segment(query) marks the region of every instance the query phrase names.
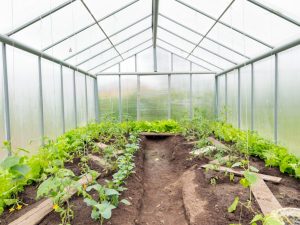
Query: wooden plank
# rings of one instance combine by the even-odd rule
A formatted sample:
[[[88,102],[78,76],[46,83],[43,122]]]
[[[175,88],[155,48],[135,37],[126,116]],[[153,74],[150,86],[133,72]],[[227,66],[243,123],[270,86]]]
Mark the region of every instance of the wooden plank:
[[[219,141],[212,137],[208,137],[207,139],[211,142],[212,142],[213,145],[219,149],[222,149],[226,151],[231,151],[231,149]]]
[[[105,169],[110,169],[111,165],[104,160],[103,158],[90,154],[89,153],[88,158],[93,161],[100,166]]]
[[[42,221],[44,217],[48,215],[53,209],[53,204],[52,200],[49,198],[44,200],[38,205],[27,212],[14,221],[8,224],[11,225],[35,225]],[[92,180],[92,176],[88,174],[84,176],[77,182],[81,185],[87,184],[91,182]],[[75,195],[74,194],[78,191],[74,189],[70,189],[69,192],[69,196]]]
[[[245,171],[240,171],[229,168],[227,167],[219,166],[215,168],[213,168],[213,169],[218,171],[232,173],[239,176],[243,176],[244,172]],[[261,178],[266,181],[269,181],[275,183],[280,183],[282,179],[281,177],[277,177],[263,174],[258,173],[254,173]],[[211,164],[201,165],[202,168],[211,168]]]
[[[264,181],[260,176],[252,186],[251,184],[251,190],[258,203],[263,214],[266,215],[270,214],[272,211],[277,210],[282,208],[282,207],[276,198],[268,187]]]
[[[161,137],[166,136],[175,136],[180,134],[172,133],[162,133],[148,132],[141,132],[140,135],[147,136],[163,136]]]
[[[103,143],[99,142],[95,144],[101,149],[102,150],[103,150],[109,146]]]

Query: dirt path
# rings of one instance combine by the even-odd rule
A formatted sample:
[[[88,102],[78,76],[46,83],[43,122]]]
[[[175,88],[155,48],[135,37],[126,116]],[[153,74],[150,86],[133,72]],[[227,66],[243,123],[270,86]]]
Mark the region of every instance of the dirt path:
[[[153,139],[155,140],[148,139],[145,151],[144,174],[144,198],[143,196],[142,206],[137,224],[142,225],[184,225],[188,225],[185,215],[183,204],[181,191],[182,191],[179,179],[181,174],[176,173],[176,164],[171,162],[172,152],[172,147],[173,147],[168,139]]]

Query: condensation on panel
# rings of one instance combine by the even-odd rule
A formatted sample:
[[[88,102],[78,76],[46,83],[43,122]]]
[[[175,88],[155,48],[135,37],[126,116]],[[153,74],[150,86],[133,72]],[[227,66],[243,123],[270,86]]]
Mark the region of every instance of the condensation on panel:
[[[162,72],[166,72],[171,71],[171,53],[168,52],[159,48],[157,48],[157,71]]]
[[[100,118],[101,120],[112,119],[118,119],[119,117],[119,83],[118,76],[114,75],[105,76],[107,75],[103,76],[98,76],[97,82],[98,80],[99,100],[99,108]]]
[[[88,112],[86,106],[87,106],[86,97],[85,77],[86,76],[78,72],[75,72],[76,88],[76,98],[77,116],[77,126],[83,126],[87,124],[87,114]]]
[[[215,78],[213,74],[205,74],[197,75],[193,74],[192,77],[192,89],[193,115],[196,116],[198,112],[199,113],[203,113],[205,115],[209,118],[213,118],[214,116],[214,112],[215,82]]]
[[[39,145],[41,144],[41,136],[40,121],[41,117],[40,112],[39,98],[38,61],[38,57],[17,49],[7,46],[8,83],[10,106],[11,141],[13,149],[22,148],[28,149],[31,154],[36,153]]]
[[[278,78],[278,135],[279,143],[287,146],[290,152],[300,157],[300,152],[299,148],[300,142],[299,138],[300,132],[300,117],[299,119],[300,111],[299,91],[300,83],[300,66],[299,62],[300,52],[300,47],[296,47],[279,54],[278,63],[278,73],[279,71]]]
[[[140,76],[140,110],[141,120],[152,120],[167,119],[168,109],[168,77],[165,75],[155,75],[151,76]]]
[[[233,126],[238,127],[238,71],[236,70],[227,74],[227,108],[226,106],[227,114],[227,122],[232,124]]]
[[[136,120],[137,116],[137,76],[135,75],[124,75],[126,76],[121,76],[121,88],[122,108],[122,119],[123,121],[130,120]]]
[[[240,97],[241,123],[241,129],[246,130],[250,130],[251,128],[251,65],[247,65],[249,66],[243,67],[240,70]]]
[[[42,60],[42,71],[43,103],[44,125],[44,133],[45,137],[53,139],[63,133],[62,116],[62,103],[61,98],[62,100],[61,91],[61,70],[60,65],[54,63],[47,60]]]
[[[96,108],[95,93],[95,79],[91,77],[87,76],[87,91],[88,115],[88,123],[90,123],[95,122],[96,116]]]
[[[222,75],[217,77],[217,84],[218,100],[217,98],[218,106],[217,104],[218,112],[218,119],[224,121],[226,118],[226,111],[225,113],[226,105],[226,90],[225,85],[226,87],[225,79],[225,75]]]
[[[258,131],[259,134],[266,138],[270,140],[274,140],[274,90],[275,78],[274,80],[275,69],[274,56],[267,58],[258,62],[254,63],[254,110],[254,130]]]
[[[171,91],[170,89],[171,97],[171,118],[174,119],[181,119],[184,117],[188,117],[190,112],[189,113],[190,107],[190,75],[172,75],[171,78]]]
[[[64,109],[65,127],[66,131],[67,131],[76,127],[75,103],[74,90],[74,71],[68,68],[64,67],[63,68],[63,80],[64,100]]]

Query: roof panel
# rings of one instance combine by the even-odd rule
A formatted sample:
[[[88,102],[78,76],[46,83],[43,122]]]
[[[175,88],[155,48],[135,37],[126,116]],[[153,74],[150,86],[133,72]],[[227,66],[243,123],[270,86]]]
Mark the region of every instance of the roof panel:
[[[157,40],[157,45],[162,48],[167,49],[167,50],[172,52],[184,58],[188,55],[186,52],[177,48],[176,47],[169,44],[164,41],[163,41],[160,39]]]

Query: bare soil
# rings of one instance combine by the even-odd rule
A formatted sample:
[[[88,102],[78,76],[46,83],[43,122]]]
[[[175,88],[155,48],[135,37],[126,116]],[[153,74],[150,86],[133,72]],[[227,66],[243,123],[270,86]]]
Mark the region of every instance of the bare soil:
[[[189,153],[194,145],[186,145],[184,137],[178,136],[163,138],[142,138],[141,148],[135,157],[135,173],[130,176],[126,183],[127,190],[122,193],[121,199],[125,198],[131,202],[130,206],[121,205],[113,211],[112,218],[104,225],[208,225],[249,224],[253,217],[255,212],[260,213],[260,210],[252,195],[252,210],[240,207],[233,213],[227,213],[228,208],[237,195],[241,202],[246,202],[250,196],[249,190],[242,187],[239,183],[240,177],[235,177],[233,182],[223,173],[211,171],[207,172],[200,168],[201,165],[208,163],[209,159],[190,159]],[[265,168],[264,162],[256,158],[251,158],[251,164],[260,169],[260,173],[283,177],[281,184],[273,184],[267,181],[267,184],[283,207],[300,207],[300,181],[281,173],[277,168]],[[86,206],[81,197],[76,196],[71,199],[71,204],[75,214],[72,225],[99,225],[99,222],[90,219],[91,208]],[[36,187],[31,186],[26,188],[22,196],[24,202],[30,205],[21,210],[11,214],[6,211],[0,218],[0,224],[6,225],[39,203],[35,201]],[[53,211],[39,224],[44,225],[58,225],[60,221],[59,215]],[[68,165],[74,172],[79,173],[75,160]],[[112,177],[100,177],[97,182],[102,183]],[[216,185],[211,184],[212,179],[216,179]],[[94,198],[98,197],[96,193],[91,193]],[[101,172],[101,168],[93,168]]]

